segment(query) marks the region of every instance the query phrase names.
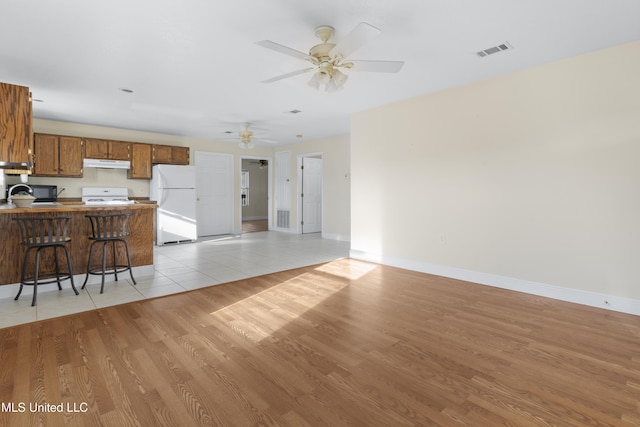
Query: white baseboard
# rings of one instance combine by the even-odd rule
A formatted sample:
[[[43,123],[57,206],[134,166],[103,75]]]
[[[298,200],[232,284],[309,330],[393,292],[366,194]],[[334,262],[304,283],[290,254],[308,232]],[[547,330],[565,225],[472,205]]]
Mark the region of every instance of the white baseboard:
[[[0,299],[16,298],[19,288],[19,283],[0,286]],[[150,277],[155,274],[155,269],[153,265],[132,267],[134,278]],[[45,292],[58,291],[58,288],[55,282],[46,285],[38,286],[38,294]],[[73,275],[75,287],[79,290],[85,279],[85,273]],[[24,286],[23,291],[20,298],[23,299],[27,294],[30,298],[33,294],[33,286]],[[91,275],[87,284],[100,283],[102,277]],[[119,273],[119,279],[130,279],[129,272]],[[69,280],[61,282],[63,290],[71,288]],[[107,275],[105,278],[105,283],[115,281],[114,275]]]
[[[323,231],[322,236],[323,238],[332,240],[349,242],[350,240],[350,235],[345,235],[329,233],[324,233]]]
[[[293,234],[299,234],[297,229],[291,228],[285,228],[274,226],[276,227],[271,228],[270,231],[275,231],[288,233]]]
[[[409,260],[389,257],[357,250],[350,250],[350,257],[352,258],[440,276],[486,285],[569,302],[635,315],[640,315],[640,301],[618,296],[552,285],[536,282],[457,268],[425,263]]]

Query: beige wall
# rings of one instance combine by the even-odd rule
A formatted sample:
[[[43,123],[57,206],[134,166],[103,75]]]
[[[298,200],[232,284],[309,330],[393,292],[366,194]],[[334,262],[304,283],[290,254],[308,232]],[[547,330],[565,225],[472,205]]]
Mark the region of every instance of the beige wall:
[[[195,152],[200,151],[233,154],[235,171],[234,192],[234,232],[241,232],[240,183],[240,157],[245,156],[260,158],[273,159],[275,151],[286,150],[292,151],[292,163],[291,168],[293,175],[292,195],[293,205],[292,232],[295,228],[297,211],[297,187],[296,162],[298,154],[322,153],[324,158],[323,205],[323,234],[328,238],[348,240],[350,235],[349,186],[349,139],[348,135],[291,145],[255,147],[249,151],[240,149],[233,143],[105,127],[35,119],[34,124],[35,132],[139,142],[186,146],[190,147],[192,165]],[[95,186],[124,187],[130,188],[130,197],[149,197],[149,180],[128,180],[126,170],[86,169],[83,178],[67,178],[29,177],[29,183],[58,185],[59,189],[66,188],[60,197],[80,197],[82,187]],[[7,176],[6,181],[9,185],[19,181],[18,177]],[[270,171],[275,171],[271,166]]]
[[[352,255],[411,268],[521,289],[538,288],[531,293],[570,294],[566,299],[590,299],[590,305],[612,306],[611,295],[616,304],[633,306],[633,310],[613,306],[609,308],[632,312],[640,307],[640,124],[640,41],[355,114],[352,119],[351,147],[352,169],[351,208]]]
[[[322,232],[323,236],[332,239],[348,241],[351,233],[350,222],[350,176],[351,172],[350,157],[350,141],[348,134],[334,137],[284,146],[278,146],[276,151],[291,151],[291,171],[292,175],[291,196],[292,203],[291,222],[293,228],[298,222],[298,195],[300,191],[298,179],[298,157],[306,155],[321,154],[323,161],[323,228]]]
[[[192,165],[196,150],[200,151],[233,154],[235,158],[234,165],[239,170],[234,170],[234,231],[239,232],[241,228],[241,215],[239,185],[240,180],[239,165],[240,156],[250,154],[245,150],[241,150],[236,144],[229,142],[208,140],[179,136],[81,124],[34,119],[34,132],[39,133],[49,133],[62,135],[79,136],[148,143],[155,143],[190,147]],[[96,186],[125,187],[129,188],[129,197],[149,197],[149,180],[133,180],[127,179],[127,170],[85,169],[83,178],[69,178],[29,177],[29,183],[58,185],[58,189],[66,188],[60,197],[80,197],[82,187]],[[273,147],[268,147],[255,147],[249,152],[253,156],[272,157]],[[7,185],[19,181],[19,178],[6,176]]]

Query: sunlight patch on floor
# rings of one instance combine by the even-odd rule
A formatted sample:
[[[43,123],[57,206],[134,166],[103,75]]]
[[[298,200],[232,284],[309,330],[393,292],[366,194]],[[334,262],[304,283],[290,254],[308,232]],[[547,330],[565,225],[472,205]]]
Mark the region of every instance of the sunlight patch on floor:
[[[232,329],[250,341],[257,342],[269,337],[293,321],[298,321],[307,313],[350,284],[342,275],[337,276],[335,280],[328,280],[325,274],[320,278],[314,269],[277,284],[210,313],[209,314],[218,318],[226,323]],[[270,318],[268,324],[258,320],[266,317]]]
[[[373,271],[377,266],[373,264],[350,259],[345,263],[333,262],[324,264],[316,268],[315,270],[331,274],[335,276],[342,277],[351,280],[356,280]]]

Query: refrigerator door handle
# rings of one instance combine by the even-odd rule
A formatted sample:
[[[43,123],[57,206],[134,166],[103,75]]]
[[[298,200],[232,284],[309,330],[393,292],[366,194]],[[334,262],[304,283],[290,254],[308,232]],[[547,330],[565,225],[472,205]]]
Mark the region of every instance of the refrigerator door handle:
[[[160,173],[159,172],[158,177],[159,185],[162,193],[162,191],[165,187],[166,189],[165,180],[164,174]]]
[[[160,206],[163,202],[164,196],[163,198],[165,189],[164,188],[160,188],[158,192],[158,196],[157,205]]]

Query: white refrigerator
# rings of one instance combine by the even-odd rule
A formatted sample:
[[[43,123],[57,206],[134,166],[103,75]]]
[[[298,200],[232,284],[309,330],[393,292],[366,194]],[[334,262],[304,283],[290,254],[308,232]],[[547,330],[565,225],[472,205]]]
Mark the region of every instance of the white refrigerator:
[[[150,199],[156,201],[158,205],[156,216],[156,245],[163,245],[173,243],[194,242],[197,238],[196,211],[196,175],[195,166],[165,165],[154,165],[152,172],[152,178],[150,184]]]

